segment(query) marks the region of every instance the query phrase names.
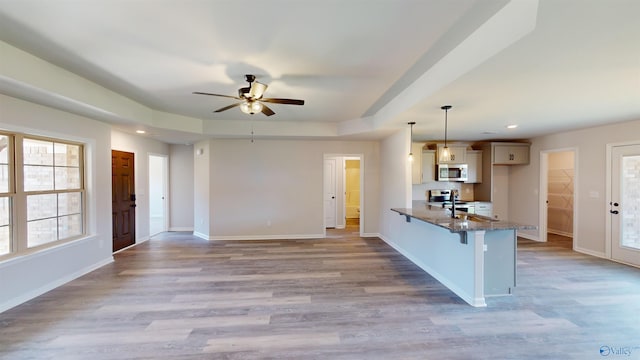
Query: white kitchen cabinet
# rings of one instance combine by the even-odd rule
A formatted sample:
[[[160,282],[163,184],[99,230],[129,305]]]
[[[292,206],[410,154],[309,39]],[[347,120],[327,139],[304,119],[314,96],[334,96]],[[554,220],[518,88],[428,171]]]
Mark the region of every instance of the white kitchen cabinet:
[[[444,148],[444,144],[438,144],[437,147],[438,152],[437,153],[437,164],[466,164],[466,146],[456,145],[448,145],[449,152],[449,156],[445,159],[442,158],[442,152]]]
[[[529,164],[530,148],[530,144],[518,143],[495,143],[492,145],[493,159],[493,164],[498,165],[510,165]]]
[[[412,172],[412,184],[422,184],[422,154],[424,143],[411,143],[411,152],[413,155],[413,161],[411,166]]]
[[[482,183],[482,150],[466,150],[466,162],[468,166],[467,175],[468,173],[468,179],[465,183]]]
[[[436,181],[435,176],[435,166],[436,162],[435,157],[435,150],[422,150],[422,183],[424,183]]]

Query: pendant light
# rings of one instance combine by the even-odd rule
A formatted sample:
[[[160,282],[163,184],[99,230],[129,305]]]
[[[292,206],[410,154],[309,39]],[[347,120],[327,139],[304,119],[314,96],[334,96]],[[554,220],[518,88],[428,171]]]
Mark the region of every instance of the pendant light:
[[[447,145],[447,139],[448,117],[448,110],[452,108],[452,106],[450,105],[445,105],[440,108],[445,111],[445,131],[444,142],[444,146],[440,155],[440,160],[443,161],[449,161],[450,153],[450,151]]]
[[[410,125],[410,151],[408,157],[409,162],[413,162],[412,144],[413,137],[412,136],[413,130],[413,126],[417,123],[415,122],[408,122],[408,125]]]

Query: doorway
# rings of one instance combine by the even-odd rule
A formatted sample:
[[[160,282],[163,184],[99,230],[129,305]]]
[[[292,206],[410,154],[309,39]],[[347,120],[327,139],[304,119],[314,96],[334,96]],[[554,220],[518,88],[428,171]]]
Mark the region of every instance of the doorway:
[[[149,185],[149,235],[152,236],[168,230],[167,217],[168,207],[167,203],[168,181],[168,173],[167,168],[168,158],[164,155],[155,155],[149,154],[149,171],[148,175]]]
[[[113,250],[114,252],[135,244],[135,209],[136,205],[135,184],[135,169],[134,154],[122,151],[112,150],[112,222]]]
[[[565,239],[572,244],[571,248],[575,248],[575,240],[574,242],[576,210],[575,202],[576,180],[576,149],[562,149],[541,152],[540,170],[540,207],[541,211],[540,218],[540,241],[547,242],[549,233],[554,235],[554,239]]]
[[[640,143],[632,144],[607,145],[607,186],[608,192],[607,196],[608,210],[606,226],[607,226],[607,254],[612,260],[640,267]]]
[[[344,203],[345,223],[345,228],[359,228],[360,220],[360,198],[361,194],[360,189],[360,158],[347,158],[343,159],[345,164],[344,179],[345,199]]]
[[[345,229],[356,233],[356,236],[362,236],[364,228],[364,208],[363,188],[364,159],[362,154],[335,154],[335,155],[324,155],[324,179],[323,183],[324,193],[323,197],[325,218],[324,223],[324,234],[327,235],[326,229],[337,229],[341,231]]]

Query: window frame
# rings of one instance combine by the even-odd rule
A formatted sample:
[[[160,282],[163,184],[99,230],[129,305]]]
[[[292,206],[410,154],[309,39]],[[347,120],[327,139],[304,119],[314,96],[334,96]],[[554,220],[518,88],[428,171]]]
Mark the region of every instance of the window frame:
[[[10,194],[0,193],[1,197],[10,196],[10,252],[6,254],[0,254],[0,261],[10,258],[18,257],[86,237],[88,233],[87,204],[86,169],[86,144],[79,142],[58,138],[42,136],[32,134],[0,131],[0,135],[10,136],[10,144],[9,155],[13,161],[9,168],[9,182]],[[25,191],[24,174],[24,139],[50,142],[55,150],[56,144],[78,146],[79,150],[78,156],[79,188],[55,190],[55,184],[51,190],[41,190]],[[56,226],[56,240],[29,247],[28,231],[28,213],[27,200],[30,195],[53,194],[57,195],[63,193],[79,193],[81,197],[80,203],[81,229],[80,234],[61,239],[58,226]],[[56,200],[56,225],[64,215],[60,215]],[[56,168],[54,151],[52,167],[54,178]]]

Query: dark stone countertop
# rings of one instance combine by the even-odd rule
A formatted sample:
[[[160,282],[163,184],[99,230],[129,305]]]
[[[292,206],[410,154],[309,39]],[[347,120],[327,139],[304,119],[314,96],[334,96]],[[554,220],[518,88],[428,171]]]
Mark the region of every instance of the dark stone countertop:
[[[407,217],[407,219],[411,218],[419,220],[444,228],[452,232],[481,231],[504,230],[526,230],[537,229],[537,226],[529,225],[525,225],[513,222],[496,220],[491,218],[473,214],[467,214],[461,211],[457,211],[457,214],[468,216],[467,220],[455,218],[451,218],[449,210],[444,209],[440,206],[432,205],[425,201],[413,201],[412,208],[392,208],[391,210]]]

